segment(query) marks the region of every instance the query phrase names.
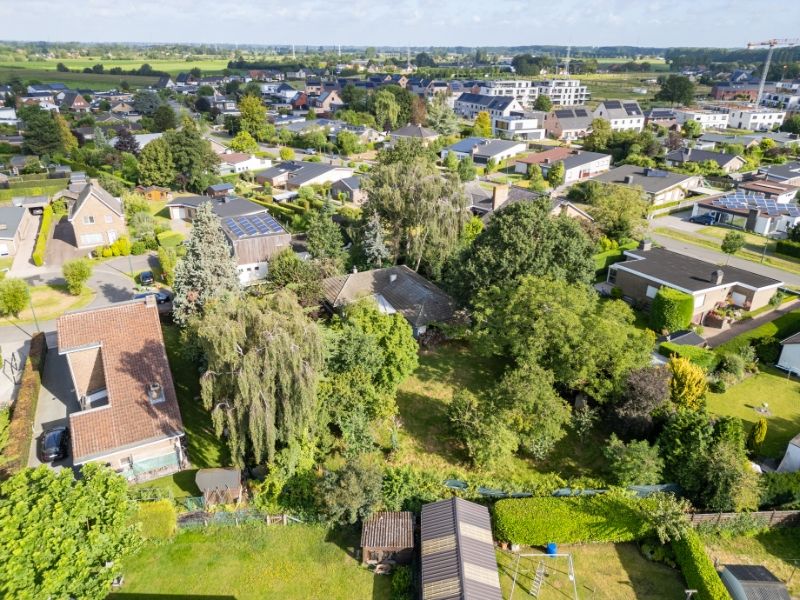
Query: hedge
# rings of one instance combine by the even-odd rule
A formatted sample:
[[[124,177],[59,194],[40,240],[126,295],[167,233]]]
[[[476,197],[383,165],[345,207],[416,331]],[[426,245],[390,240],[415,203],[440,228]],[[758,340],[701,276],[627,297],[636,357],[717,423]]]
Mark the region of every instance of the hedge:
[[[784,255],[796,258],[800,258],[800,242],[797,242],[789,240],[778,240],[776,246],[776,252]]]
[[[44,206],[44,208],[37,237],[32,255],[32,260],[36,266],[43,266],[47,241],[49,236],[50,229],[53,218],[53,210],[51,205]]]
[[[158,242],[160,246],[165,247],[175,247],[179,246],[184,239],[184,235],[179,232],[175,231],[165,231],[157,235]]]
[[[664,330],[671,332],[684,330],[690,325],[694,311],[694,298],[689,294],[667,287],[661,287],[655,295],[650,311],[651,328],[658,333]]]
[[[46,350],[45,335],[41,333],[37,333],[31,338],[30,349],[23,371],[17,398],[12,407],[8,441],[3,453],[2,468],[3,475],[10,476],[20,469],[27,467],[33,432],[33,425],[41,383],[41,374],[44,364],[44,355]]]
[[[706,349],[694,346],[677,344],[672,342],[663,342],[659,347],[659,353],[668,358],[674,355],[690,360],[692,363],[703,368],[708,372],[713,372],[717,366],[720,360],[720,356],[716,353]]]
[[[150,540],[157,539],[161,540],[168,539],[174,536],[177,528],[177,517],[174,502],[168,499],[163,499],[152,502],[144,502],[139,504],[136,519],[142,524],[141,535],[146,539]]]
[[[493,512],[496,536],[503,541],[533,546],[543,546],[551,542],[563,544],[591,542],[609,542],[613,543],[634,541],[642,538],[648,533],[649,527],[640,516],[638,509],[639,500],[620,493],[610,492],[603,494],[567,498],[551,497],[500,500],[495,504]]]
[[[682,572],[688,588],[697,590],[696,600],[731,600],[731,596],[726,589],[706,551],[702,540],[697,532],[689,528],[683,535],[681,539],[672,542],[672,546],[676,560]]]
[[[800,508],[800,472],[766,472],[761,477],[761,490],[760,509],[766,509],[776,508],[795,509]]]
[[[612,264],[625,260],[624,251],[636,248],[638,244],[634,241],[627,244],[622,245],[617,248],[598,253],[593,256],[596,272],[600,273],[606,270]]]
[[[722,344],[715,349],[722,353],[726,352],[739,353],[741,349],[749,345],[756,345],[761,341],[771,338],[775,338],[781,340],[800,331],[800,310],[796,310],[785,314],[772,321],[744,333]]]

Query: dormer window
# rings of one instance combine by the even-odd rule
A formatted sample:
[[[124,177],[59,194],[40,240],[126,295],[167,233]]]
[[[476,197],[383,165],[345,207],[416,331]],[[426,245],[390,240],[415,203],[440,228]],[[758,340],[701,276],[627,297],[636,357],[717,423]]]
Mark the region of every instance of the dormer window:
[[[163,388],[159,382],[153,382],[148,385],[147,395],[148,393],[148,398],[151,404],[156,404],[164,402],[165,398]]]

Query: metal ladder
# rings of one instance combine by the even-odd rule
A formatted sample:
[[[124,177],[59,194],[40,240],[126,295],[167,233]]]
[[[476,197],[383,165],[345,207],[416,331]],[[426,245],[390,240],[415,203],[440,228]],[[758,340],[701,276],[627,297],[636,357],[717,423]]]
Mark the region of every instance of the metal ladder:
[[[540,592],[541,587],[543,583],[546,572],[546,568],[543,560],[540,560],[539,562],[530,592],[530,595],[537,599]]]

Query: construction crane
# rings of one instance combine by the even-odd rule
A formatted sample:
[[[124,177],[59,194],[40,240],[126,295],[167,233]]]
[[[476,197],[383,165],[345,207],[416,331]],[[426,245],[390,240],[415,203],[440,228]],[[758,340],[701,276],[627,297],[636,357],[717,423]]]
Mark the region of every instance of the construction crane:
[[[772,58],[773,52],[776,47],[787,47],[800,46],[800,39],[796,38],[792,39],[773,39],[763,42],[752,42],[747,44],[748,49],[768,47],[768,50],[764,67],[760,80],[756,102],[756,106],[760,106],[768,72]]]

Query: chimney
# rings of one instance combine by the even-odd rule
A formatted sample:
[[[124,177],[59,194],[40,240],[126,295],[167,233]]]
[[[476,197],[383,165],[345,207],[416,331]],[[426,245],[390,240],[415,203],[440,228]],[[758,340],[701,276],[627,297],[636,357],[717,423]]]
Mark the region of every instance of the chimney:
[[[718,269],[711,272],[711,283],[715,285],[721,285],[724,277],[724,272],[722,269]]]
[[[642,239],[639,244],[638,249],[642,251],[648,251],[652,249],[652,240],[648,239]]]
[[[492,197],[492,210],[495,211],[497,210],[507,201],[509,192],[509,186],[505,184],[499,184],[494,187]]]
[[[624,178],[624,183],[628,184],[632,184],[633,182],[633,176],[631,175],[626,175]]]
[[[550,158],[544,158],[543,163],[546,164],[550,164],[551,161]]]

